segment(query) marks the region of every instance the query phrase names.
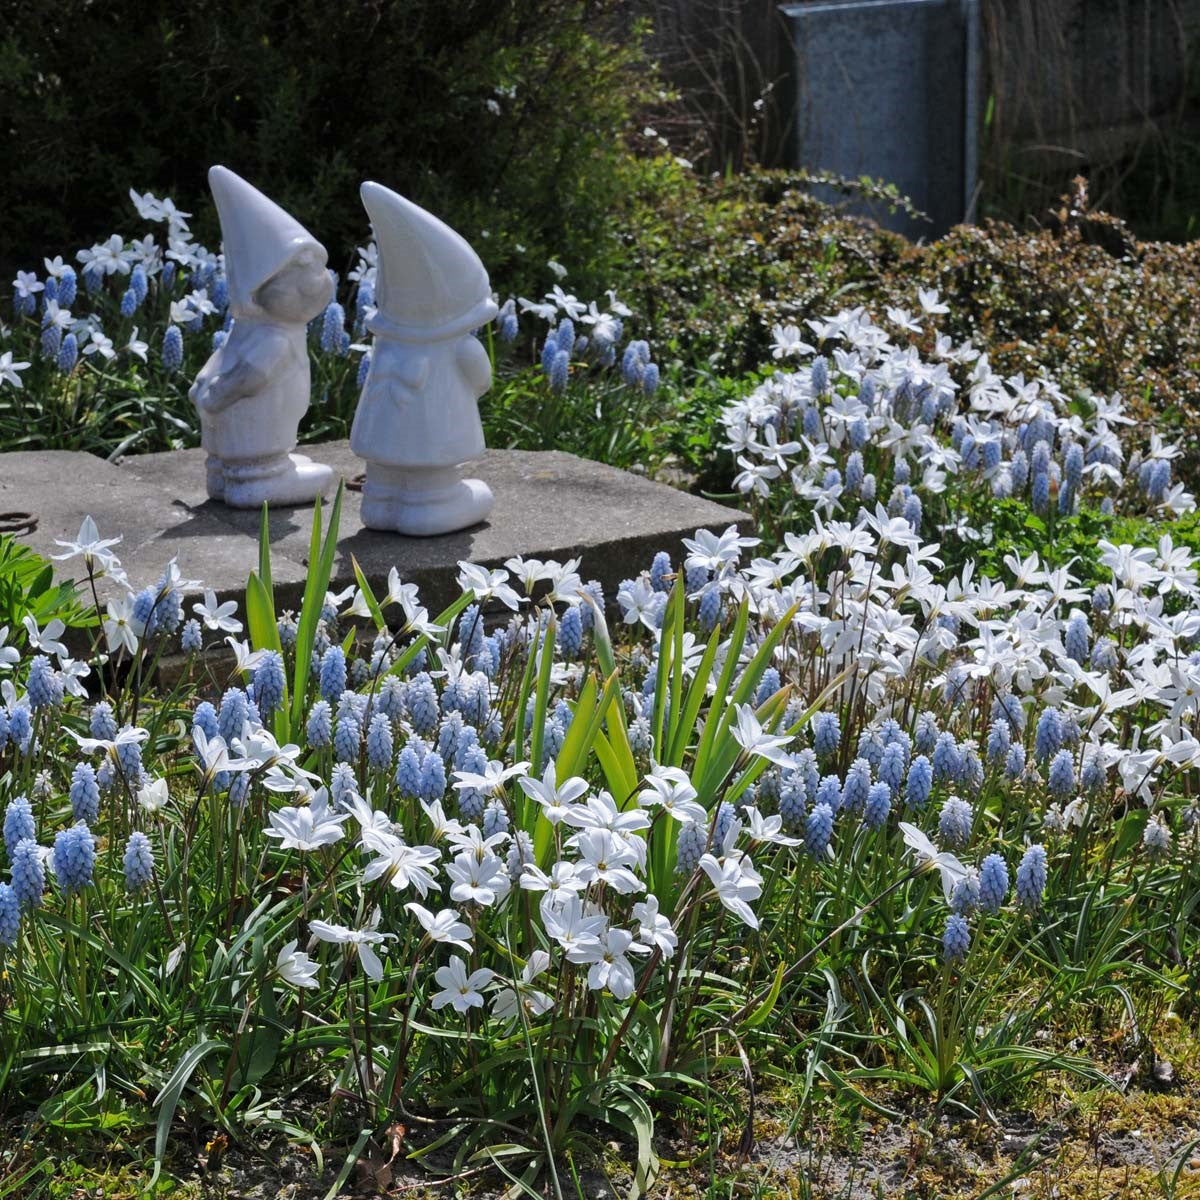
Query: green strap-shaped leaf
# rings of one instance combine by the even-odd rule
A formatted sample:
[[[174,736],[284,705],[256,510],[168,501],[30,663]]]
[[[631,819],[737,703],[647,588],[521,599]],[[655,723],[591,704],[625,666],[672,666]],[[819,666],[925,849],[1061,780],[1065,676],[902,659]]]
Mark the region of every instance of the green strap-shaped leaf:
[[[229,1053],[228,1043],[216,1039],[206,1038],[186,1051],[155,1100],[158,1111],[156,1126],[154,1180],[160,1173],[168,1142],[171,1124],[182,1093],[197,1068],[211,1055],[218,1052]]]
[[[259,552],[259,561],[258,574],[263,583],[271,603],[272,611],[274,611],[273,583],[271,570],[270,535],[268,505],[264,502],[260,513]]]
[[[544,743],[546,714],[548,709],[549,693],[554,664],[554,657],[556,622],[553,611],[550,611],[546,624],[538,667],[535,707],[530,735],[531,757],[531,770],[538,771]]]
[[[378,630],[382,632],[387,628],[386,621],[381,608],[355,556],[351,555],[351,562],[358,585]]]
[[[299,730],[304,716],[304,703],[308,682],[312,652],[324,597],[331,576],[336,546],[345,484],[340,481],[331,510],[328,532],[322,542],[322,502],[319,496],[315,502],[308,563],[308,572],[297,634],[291,712],[290,732]]]
[[[764,1023],[773,1010],[778,999],[782,985],[785,967],[784,961],[779,961],[770,990],[764,999],[743,1022],[746,1028],[756,1028]]]
[[[677,725],[667,753],[662,760],[667,765],[680,766],[685,755],[689,737],[694,727],[707,692],[707,683],[711,673],[720,642],[720,632],[717,628],[711,636],[698,669],[689,688],[680,721]]]
[[[277,650],[279,646],[278,631],[274,612],[267,587],[257,573],[251,572],[247,583],[246,598],[247,620],[251,643],[256,650]]]
[[[693,768],[693,780],[705,774],[710,753],[725,706],[725,700],[732,682],[746,634],[749,610],[748,600],[744,599],[739,607],[719,680],[707,714]]]

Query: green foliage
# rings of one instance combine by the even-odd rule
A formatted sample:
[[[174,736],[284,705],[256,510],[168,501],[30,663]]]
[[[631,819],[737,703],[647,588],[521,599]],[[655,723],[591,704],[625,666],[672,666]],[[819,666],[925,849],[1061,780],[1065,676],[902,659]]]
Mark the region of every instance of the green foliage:
[[[21,625],[25,616],[32,616],[41,627],[58,617],[68,624],[79,625],[84,619],[84,611],[77,598],[76,587],[70,582],[55,582],[52,565],[29,548],[16,541],[12,535],[0,535],[0,627],[9,627],[13,632],[10,636],[19,643],[25,637]]]
[[[1081,507],[1078,512],[1068,515],[1052,512],[1043,517],[1032,512],[1028,504],[1020,500],[985,498],[976,494],[974,507],[982,510],[988,541],[984,543],[966,543],[961,552],[972,557],[980,574],[998,578],[1005,574],[1004,558],[1013,555],[1022,560],[1035,552],[1049,564],[1068,566],[1084,586],[1094,586],[1108,580],[1111,576],[1098,562],[1098,539],[1113,541],[1116,518],[1100,513],[1098,509]],[[1146,522],[1142,520],[1126,523],[1144,530]],[[1146,545],[1144,533],[1134,544]]]
[[[840,295],[871,282],[902,254],[907,243],[865,221],[846,220],[807,193],[808,175],[761,172],[704,182],[679,169],[640,192],[626,236],[620,281],[636,298],[633,307],[649,322],[663,358],[676,358],[691,368],[735,375],[758,368],[769,358],[770,328],[786,313],[813,315],[841,306]]]
[[[667,387],[648,397],[640,387],[625,386],[619,375],[590,379],[587,366],[573,373],[569,384],[560,394],[551,390],[541,369],[502,367],[489,394],[480,403],[486,439],[491,447],[530,450],[561,450],[624,468],[637,467],[654,471],[690,431],[686,413],[686,400]]]
[[[807,333],[804,321],[859,304],[880,315],[890,306],[914,307],[917,287],[936,288],[949,308],[941,331],[986,349],[993,369],[1003,375],[1048,373],[1070,389],[1123,394],[1136,413],[1171,437],[1195,419],[1200,381],[1200,244],[1141,243],[1122,222],[1067,199],[1049,227],[1030,233],[1000,222],[958,227],[936,243],[914,246],[866,221],[847,217],[808,194],[809,176],[765,171],[706,181],[675,170],[640,192],[626,238],[620,281],[652,328],[658,353],[683,367],[685,386],[715,374],[735,377],[770,362],[772,326],[791,322]],[[1186,477],[1198,467],[1191,447],[1181,465]]]

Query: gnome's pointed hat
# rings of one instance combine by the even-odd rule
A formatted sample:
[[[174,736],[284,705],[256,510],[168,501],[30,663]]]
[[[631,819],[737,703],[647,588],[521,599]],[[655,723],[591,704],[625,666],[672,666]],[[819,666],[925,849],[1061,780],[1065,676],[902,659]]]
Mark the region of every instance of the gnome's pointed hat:
[[[221,227],[231,307],[235,316],[258,312],[253,293],[301,253],[308,253],[323,266],[327,260],[325,248],[286,211],[231,170],[216,164],[207,173],[216,204]]]
[[[369,323],[373,332],[385,338],[406,341],[438,341],[465,334],[490,321],[497,311],[483,262],[463,237],[424,209],[376,182],[363,182],[360,194],[372,223],[379,251],[379,264],[375,295],[377,311]]]

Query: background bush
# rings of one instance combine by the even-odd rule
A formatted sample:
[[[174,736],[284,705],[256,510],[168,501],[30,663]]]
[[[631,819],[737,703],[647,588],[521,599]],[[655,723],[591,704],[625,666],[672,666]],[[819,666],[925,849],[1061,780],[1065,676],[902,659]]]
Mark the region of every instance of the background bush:
[[[186,6],[118,0],[28,5],[5,0],[0,31],[0,122],[11,149],[0,183],[5,236],[0,265],[10,273],[131,226],[128,189],[165,191],[194,212],[197,237],[215,248],[220,240],[204,174],[211,163],[222,162],[265,188],[327,243],[334,268],[342,270],[369,228],[357,192],[363,178],[374,178],[432,208],[474,241],[483,240],[493,277],[517,288],[542,279],[547,256],[568,256],[578,268],[602,262],[617,233],[609,215],[632,165],[621,137],[632,108],[653,80],[639,52],[640,29],[624,22],[616,0],[545,0],[537,5],[491,0],[380,0],[332,5],[316,0],[203,0]]]
[[[1123,394],[1139,417],[1152,420],[1165,435],[1176,436],[1195,420],[1200,394],[1200,244],[1141,242],[1120,219],[1090,210],[1084,183],[1060,202],[1043,227],[1029,232],[1000,221],[956,228],[935,244],[915,246],[865,220],[847,217],[808,194],[803,174],[759,171],[715,180],[657,180],[653,197],[643,191],[626,236],[626,261],[619,273],[632,306],[645,317],[662,359],[686,365],[690,406],[714,418],[727,379],[758,370],[771,361],[771,329],[777,323],[802,323],[859,304],[880,315],[890,306],[917,308],[917,287],[936,288],[950,309],[944,328],[955,339],[971,338],[1001,375],[1047,371],[1070,389]],[[1183,472],[1194,479],[1199,459],[1195,447],[1187,444]]]

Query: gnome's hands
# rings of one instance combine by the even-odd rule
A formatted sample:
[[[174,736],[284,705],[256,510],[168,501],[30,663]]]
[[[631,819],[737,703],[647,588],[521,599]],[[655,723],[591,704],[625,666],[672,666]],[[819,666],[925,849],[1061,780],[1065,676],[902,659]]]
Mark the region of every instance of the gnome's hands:
[[[267,381],[263,372],[243,359],[229,370],[208,380],[206,386],[192,398],[200,411],[209,415],[219,414],[239,401],[253,396],[259,392]],[[200,386],[199,379],[193,391]]]
[[[471,334],[460,340],[457,351],[458,367],[464,379],[477,395],[481,395],[490,387],[492,374],[489,355],[478,339]]]
[[[385,390],[392,404],[403,411],[420,397],[430,375],[430,358],[424,354],[408,354],[385,359],[381,356],[377,366],[373,363],[369,382],[372,387]]]
[[[204,413],[208,412],[208,395],[212,380],[212,376],[202,373],[197,376],[189,390],[188,395],[191,401],[200,412]]]

